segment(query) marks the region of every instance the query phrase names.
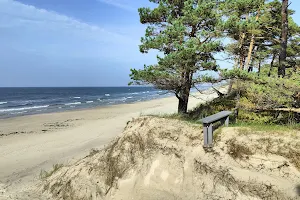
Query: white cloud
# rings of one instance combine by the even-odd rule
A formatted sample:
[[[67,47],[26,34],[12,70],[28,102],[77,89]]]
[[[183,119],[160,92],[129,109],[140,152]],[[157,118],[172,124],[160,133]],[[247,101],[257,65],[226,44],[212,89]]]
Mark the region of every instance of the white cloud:
[[[139,38],[131,38],[130,35],[125,35],[105,29],[96,25],[89,24],[67,16],[51,11],[34,7],[30,5],[26,5],[16,1],[10,0],[0,0],[0,42],[2,46],[1,48],[8,47],[22,51],[34,52],[33,49],[40,54],[68,56],[99,57],[117,60],[128,59],[137,59]]]
[[[40,9],[30,5],[26,5],[15,1],[9,0],[0,0],[0,16],[2,16],[0,19],[0,27],[24,27],[31,26],[35,28],[50,29],[56,30],[74,32],[87,34],[84,36],[89,36],[95,39],[105,41],[109,40],[116,42],[125,42],[132,39],[124,36],[104,29],[98,26],[85,23],[67,16],[56,13],[52,11],[48,11],[44,9]]]
[[[137,12],[137,8],[134,7],[130,5],[130,1],[131,2],[133,1],[125,0],[97,0],[97,1],[110,5],[123,9],[128,11]]]

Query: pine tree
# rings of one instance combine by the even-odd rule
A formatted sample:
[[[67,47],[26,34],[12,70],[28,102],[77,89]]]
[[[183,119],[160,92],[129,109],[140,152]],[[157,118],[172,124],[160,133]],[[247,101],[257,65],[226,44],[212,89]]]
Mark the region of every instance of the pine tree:
[[[228,47],[229,52],[227,52],[235,57],[236,62],[235,66],[237,69],[238,65],[240,69],[248,68],[251,60],[252,52],[254,48],[255,40],[256,35],[260,34],[260,30],[258,27],[258,21],[262,12],[265,0],[226,0],[221,3],[220,8],[225,19],[225,27],[224,25],[225,32],[225,36],[230,38],[233,42]]]
[[[288,0],[282,0],[282,9],[281,13],[282,21],[281,42],[281,49],[279,59],[278,77],[284,77],[285,75],[286,65],[287,49],[288,31]]]
[[[284,63],[284,68],[295,68],[298,62],[299,57],[297,55],[298,50],[297,46],[299,39],[299,26],[295,23],[291,17],[294,13],[294,10],[287,10],[289,18],[288,19],[288,30],[286,38],[287,42],[285,61],[278,64],[279,55],[280,57],[282,50],[282,13],[281,13],[283,5],[281,1],[277,0],[270,1],[258,0],[254,1],[242,0],[224,0],[221,7],[222,13],[226,17],[225,24],[226,36],[232,39],[232,43],[227,45],[226,49],[229,54],[236,57],[235,69],[239,64],[239,68],[251,71],[255,66],[259,69],[264,62],[268,63],[270,68],[269,75],[270,77],[273,68],[278,67],[279,71],[278,71],[281,75],[281,63]]]
[[[134,84],[150,84],[157,88],[173,92],[179,101],[178,106],[178,112],[183,114],[187,112],[190,89],[203,81],[210,81],[209,76],[204,75],[204,72],[212,71],[217,71],[218,67],[214,58],[214,53],[222,50],[221,44],[217,39],[221,33],[217,29],[221,23],[221,17],[218,12],[217,8],[218,4],[216,0],[149,0],[159,5],[155,9],[146,8],[139,8],[140,22],[148,25],[145,36],[141,39],[140,52],[145,53],[152,49],[159,50],[164,56],[157,56],[158,62],[156,65],[144,66],[144,69],[132,69],[130,76]]]

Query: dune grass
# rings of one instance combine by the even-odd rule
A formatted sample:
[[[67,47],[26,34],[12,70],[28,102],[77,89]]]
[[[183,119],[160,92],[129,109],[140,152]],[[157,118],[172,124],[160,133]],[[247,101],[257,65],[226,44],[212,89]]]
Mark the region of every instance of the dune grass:
[[[282,132],[296,130],[300,130],[300,124],[286,124],[282,125],[274,124],[265,124],[249,122],[236,122],[238,123],[230,124],[230,127],[242,127],[251,129],[251,130],[256,132],[260,131],[267,132]]]
[[[52,169],[50,171],[42,170],[41,169],[40,176],[39,174],[40,179],[45,179],[49,177],[64,166],[63,164],[54,164]]]

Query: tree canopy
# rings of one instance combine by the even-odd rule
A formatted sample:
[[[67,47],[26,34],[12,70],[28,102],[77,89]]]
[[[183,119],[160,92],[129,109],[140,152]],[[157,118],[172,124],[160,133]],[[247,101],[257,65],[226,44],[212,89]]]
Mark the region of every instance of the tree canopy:
[[[298,70],[300,62],[299,52],[300,36],[300,27],[291,19],[295,11],[287,7],[286,0],[281,1],[277,0],[270,1],[264,0],[149,0],[158,6],[154,8],[139,8],[140,22],[147,25],[145,36],[141,39],[140,52],[147,53],[151,50],[157,50],[161,53],[157,57],[157,64],[146,66],[142,69],[131,69],[132,84],[150,84],[157,88],[173,92],[179,101],[178,112],[186,113],[191,88],[203,82],[216,82],[215,78],[208,75],[212,70],[221,73],[219,80],[232,77],[225,75],[220,71],[215,58],[216,54],[220,52],[228,54],[235,64],[231,68],[241,70],[247,73],[252,72],[256,67],[258,74],[275,78],[275,70],[280,75],[284,76],[287,68],[289,77]],[[227,38],[231,42],[221,43]],[[241,72],[233,70],[232,74]]]
[[[210,0],[201,0],[197,1],[193,0],[181,1],[175,1],[165,0],[161,1],[151,1],[159,5],[155,9],[145,8],[139,8],[140,22],[148,25],[145,35],[141,40],[140,51],[146,53],[153,48],[163,53],[163,56],[157,56],[158,62],[156,65],[145,66],[142,70],[131,69],[131,77],[135,84],[139,84],[144,83],[151,84],[160,89],[168,90],[174,93],[179,100],[179,104],[178,111],[183,113],[187,112],[187,106],[190,90],[196,84],[201,83],[205,77],[202,72],[210,70],[217,71],[218,67],[214,57],[214,53],[221,51],[222,47],[220,40],[217,40],[221,32],[217,30],[221,24],[221,17],[218,12],[216,1]]]

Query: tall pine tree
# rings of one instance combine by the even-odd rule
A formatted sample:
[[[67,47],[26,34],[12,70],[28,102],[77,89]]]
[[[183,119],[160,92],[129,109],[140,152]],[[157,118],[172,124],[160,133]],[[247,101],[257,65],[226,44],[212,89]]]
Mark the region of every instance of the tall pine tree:
[[[221,51],[221,44],[217,39],[220,33],[217,28],[221,22],[221,18],[216,8],[218,5],[216,0],[149,0],[159,5],[155,9],[146,8],[139,8],[140,22],[148,25],[145,36],[141,39],[140,52],[145,53],[152,49],[159,50],[164,56],[158,57],[157,65],[144,66],[144,69],[131,69],[131,78],[135,84],[148,84],[153,85],[157,88],[173,92],[179,101],[178,106],[178,112],[183,114],[187,112],[190,89],[203,81],[208,81],[210,77],[203,75],[206,71],[217,70],[217,65],[214,56],[215,52]]]
[[[288,0],[282,0],[282,9],[281,13],[282,21],[281,42],[281,49],[279,59],[279,61],[278,76],[284,77],[286,72],[286,67],[287,49],[288,31]]]

